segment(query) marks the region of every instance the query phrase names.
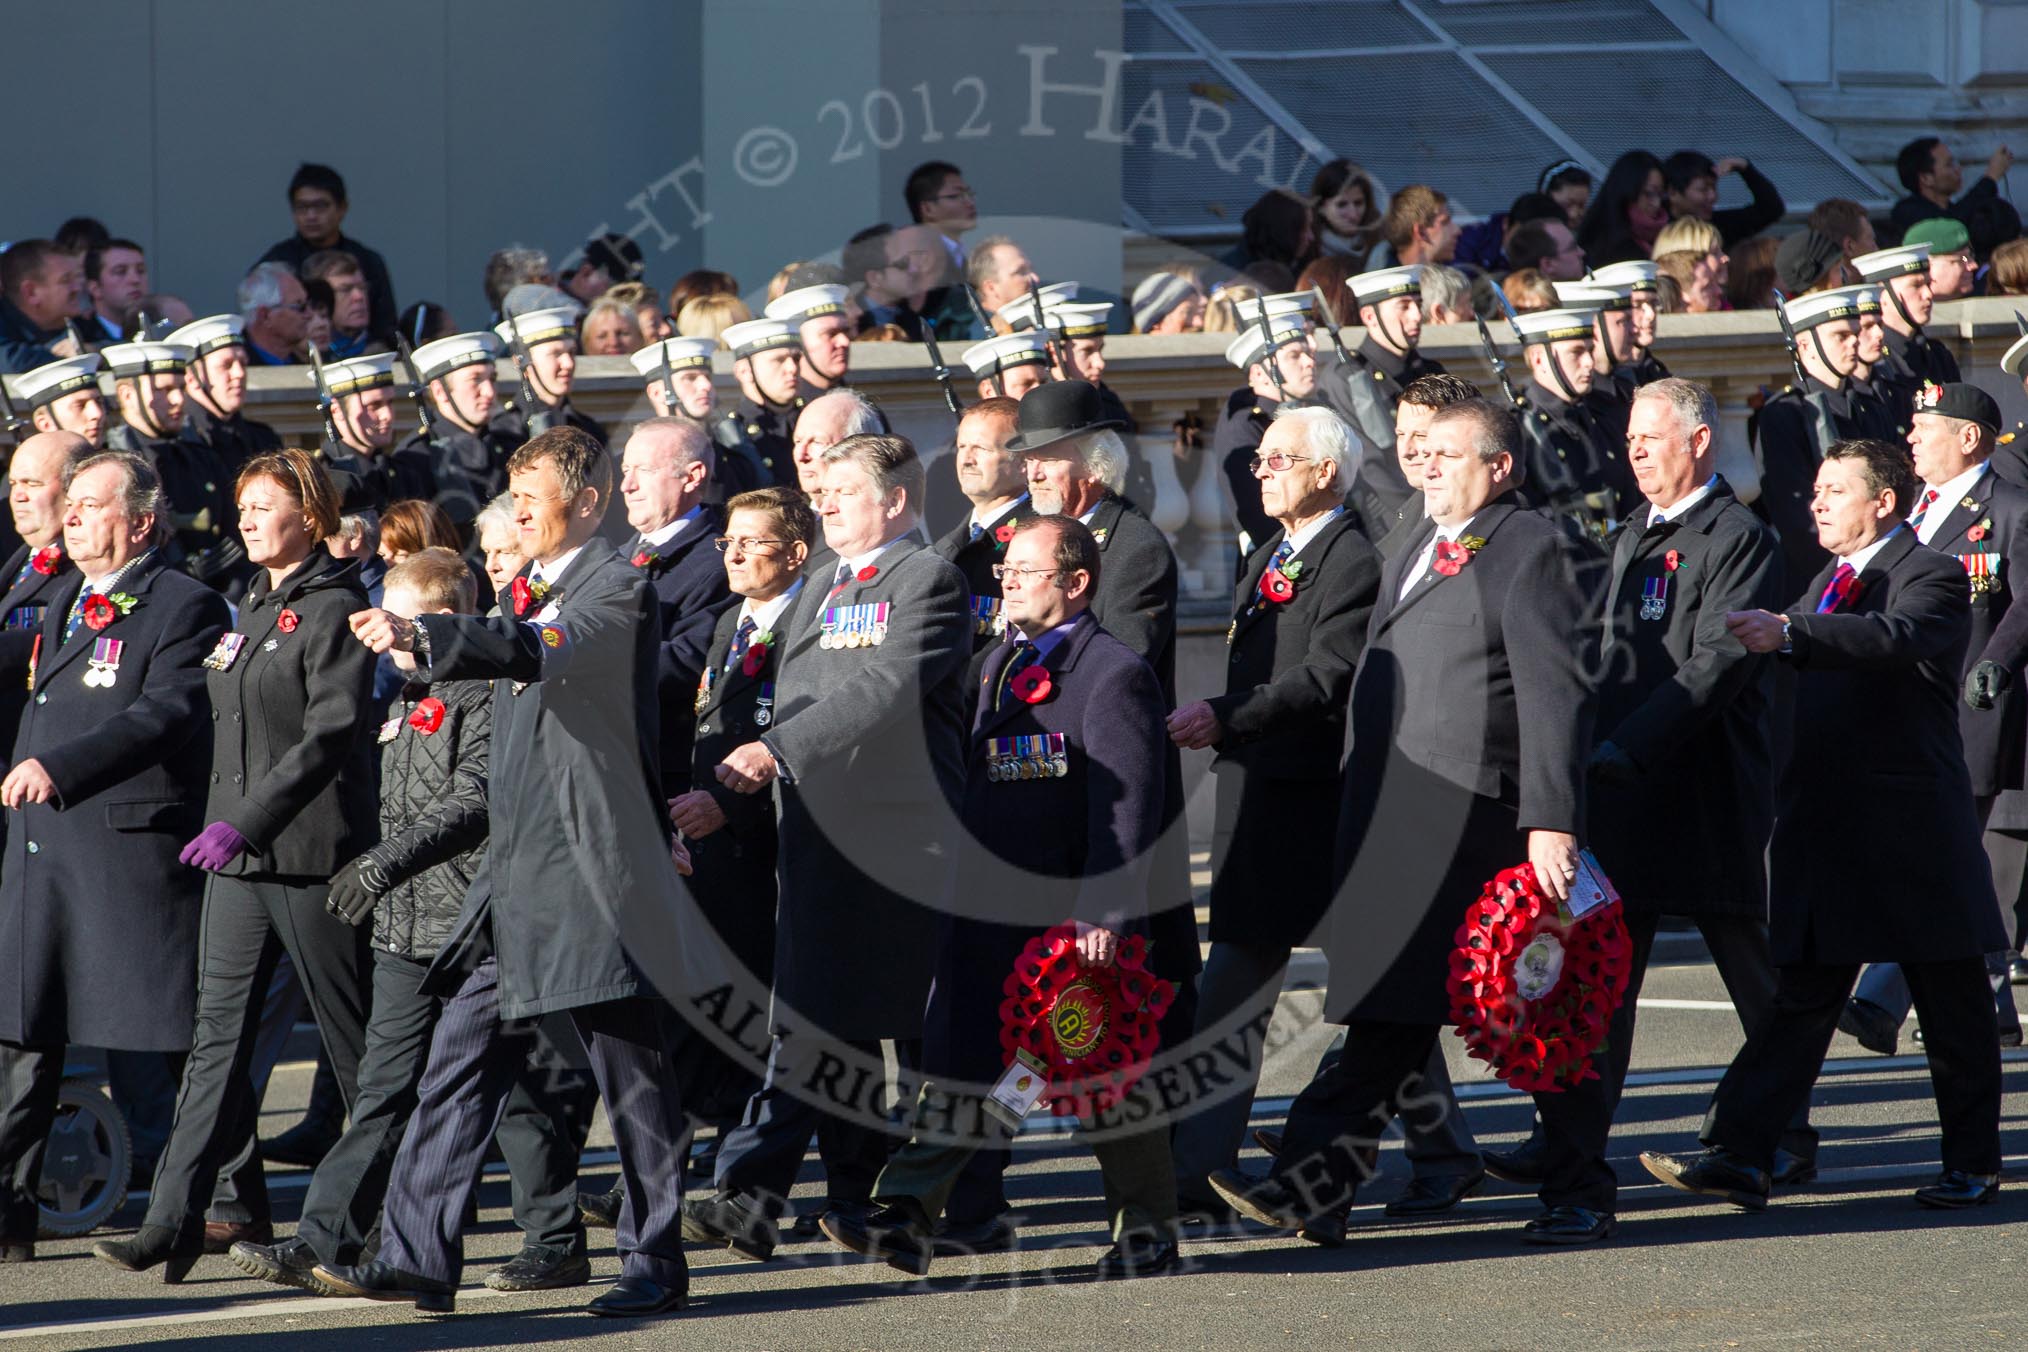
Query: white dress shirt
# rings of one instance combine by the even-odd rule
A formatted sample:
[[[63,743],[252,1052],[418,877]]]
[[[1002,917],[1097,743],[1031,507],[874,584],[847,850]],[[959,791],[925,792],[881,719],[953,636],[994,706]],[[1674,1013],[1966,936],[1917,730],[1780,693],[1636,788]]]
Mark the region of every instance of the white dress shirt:
[[[1417,583],[1430,573],[1438,543],[1444,541],[1454,542],[1469,528],[1471,518],[1454,526],[1439,525],[1427,546],[1420,553],[1414,566],[1404,572],[1397,598],[1397,602],[1407,596]]]
[[[1651,527],[1659,523],[1676,520],[1715,491],[1718,480],[1715,474],[1702,485],[1667,508],[1656,507],[1651,504],[1647,525]]]
[[[1957,503],[1961,501],[1990,469],[1990,462],[1981,462],[1942,485],[1925,485],[1925,492],[1917,495],[1918,504],[1928,490],[1934,488],[1938,496],[1915,531],[1921,543],[1929,546],[1940,533],[1944,523]]]

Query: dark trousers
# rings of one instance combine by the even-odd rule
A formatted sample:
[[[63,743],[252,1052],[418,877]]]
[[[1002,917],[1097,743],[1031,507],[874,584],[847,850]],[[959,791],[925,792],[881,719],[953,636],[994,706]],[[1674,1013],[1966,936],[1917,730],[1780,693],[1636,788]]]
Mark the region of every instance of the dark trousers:
[[[1761,1168],[1770,1167],[1785,1124],[1808,1098],[1860,969],[1857,964],[1805,964],[1780,967],[1772,1013],[1750,1036],[1718,1085],[1704,1137],[1708,1145],[1725,1148]],[[1901,965],[1926,1033],[1924,1044],[1939,1112],[1943,1167],[1990,1175],[2000,1168],[1999,1122],[2001,1077],[1995,1015],[1981,957]]]
[[[1273,1172],[1318,1212],[1350,1205],[1368,1170],[1361,1157],[1376,1145],[1394,1115],[1421,1110],[1433,1097],[1423,1072],[1441,1031],[1440,1025],[1354,1020],[1346,1025],[1346,1049],[1336,1062],[1323,1068],[1291,1105]],[[1546,1206],[1573,1205],[1603,1212],[1615,1211],[1616,1179],[1604,1156],[1611,1115],[1600,1080],[1593,1079],[1565,1091],[1534,1096],[1546,1130],[1547,1174],[1539,1195]]]
[[[749,1099],[739,1125],[726,1135],[719,1148],[714,1183],[717,1189],[739,1191],[758,1199],[773,1215],[780,1215],[814,1134],[825,1171],[828,1200],[860,1203],[871,1198],[874,1183],[894,1143],[889,1132],[823,1108],[826,1092],[836,1084],[835,1068],[842,1062],[867,1058],[879,1063],[883,1052],[880,1041],[832,1040],[816,1034],[798,1034],[795,1038],[772,1037],[767,1068],[760,1089]],[[919,1060],[913,1046],[898,1047],[904,1066]]]
[[[432,1037],[417,1103],[388,1180],[378,1257],[396,1268],[453,1284],[462,1273],[464,1217],[477,1183],[487,1143],[497,1131],[511,1087],[527,1066],[526,1025],[509,1026],[500,1019],[497,962],[490,957],[480,963],[443,1008]],[[615,1235],[624,1275],[645,1277],[679,1291],[688,1285],[679,1227],[686,1127],[667,1043],[664,1007],[654,999],[615,1000],[568,1011],[584,1046],[614,1133],[625,1192]]]
[[[276,963],[285,949],[303,986],[350,1108],[364,1048],[370,989],[368,933],[325,912],[326,886],[214,876],[207,883],[200,940],[199,994],[193,1042],[177,1104],[175,1125],[158,1164],[146,1220],[149,1225],[182,1228],[201,1226],[219,1168],[231,1159],[253,1131],[258,1109],[249,1078],[263,1007]],[[254,1172],[238,1199],[249,1221],[271,1218],[265,1187]]]
[[[62,1046],[37,1046],[0,1042],[0,1243],[33,1243],[38,1231],[38,1195],[47,1139],[56,1117],[66,1049]]]
[[[510,1089],[495,1141],[510,1174],[513,1214],[527,1247],[570,1253],[584,1248],[584,1230],[577,1204],[577,1174],[598,1100],[598,1087],[588,1068],[580,1040],[566,1015],[556,1014],[535,1022],[520,1075]]]

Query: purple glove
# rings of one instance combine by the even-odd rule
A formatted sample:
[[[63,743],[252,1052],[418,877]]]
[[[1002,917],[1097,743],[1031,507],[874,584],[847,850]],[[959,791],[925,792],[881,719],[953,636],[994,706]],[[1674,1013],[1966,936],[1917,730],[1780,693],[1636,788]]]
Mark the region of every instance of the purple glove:
[[[185,846],[179,856],[180,862],[210,872],[216,872],[224,868],[248,849],[248,841],[230,824],[220,821],[206,826],[200,834]]]

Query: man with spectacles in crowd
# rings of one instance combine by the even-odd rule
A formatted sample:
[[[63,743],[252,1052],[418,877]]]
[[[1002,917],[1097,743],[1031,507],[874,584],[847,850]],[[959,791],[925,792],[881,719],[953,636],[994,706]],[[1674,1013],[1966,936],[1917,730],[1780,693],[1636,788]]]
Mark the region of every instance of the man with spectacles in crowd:
[[[964,180],[962,172],[956,165],[941,161],[929,161],[913,170],[906,181],[904,195],[914,222],[934,228],[950,261],[948,275],[961,276],[969,259],[960,237],[977,226],[976,193]]]

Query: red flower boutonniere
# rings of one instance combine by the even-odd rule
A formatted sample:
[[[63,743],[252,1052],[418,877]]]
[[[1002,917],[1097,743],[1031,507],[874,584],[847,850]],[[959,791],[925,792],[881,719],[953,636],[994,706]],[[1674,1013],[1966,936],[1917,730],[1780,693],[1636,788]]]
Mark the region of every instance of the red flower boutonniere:
[[[1458,575],[1485,543],[1483,538],[1475,536],[1464,536],[1455,541],[1438,541],[1433,562],[1434,570],[1440,575],[1448,577]]]
[[[1992,526],[1992,519],[1988,517],[1983,519],[1967,530],[1965,538],[1968,542],[1977,543],[1987,538]]]
[[[856,580],[863,583],[871,581],[876,577],[878,570],[876,566],[869,564],[858,570],[856,574]]]
[[[1671,548],[1665,555],[1664,561],[1666,570],[1672,573],[1680,569],[1683,561],[1680,551]]]
[[[1018,698],[1030,705],[1038,704],[1048,699],[1053,692],[1053,683],[1048,672],[1039,665],[1033,665],[1016,674],[1009,682],[1009,690]]]
[[[1297,590],[1292,579],[1281,570],[1270,570],[1262,579],[1260,590],[1263,598],[1276,604],[1285,604],[1294,598]]]
[[[998,543],[1003,546],[1012,540],[1016,531],[1012,523],[1003,523],[993,529],[993,536]]]
[[[42,548],[33,555],[31,562],[32,567],[35,572],[44,576],[54,575],[63,561],[63,554],[60,546],[53,543]]]
[[[764,667],[771,653],[772,637],[771,631],[765,631],[752,637],[742,659],[741,666],[742,674],[748,677],[756,676]]]
[[[517,618],[526,614],[530,608],[543,601],[550,589],[546,583],[531,584],[524,578],[515,578],[510,589],[513,612]]]
[[[285,634],[293,633],[298,627],[300,620],[299,616],[292,609],[284,608],[279,614],[276,621],[278,629]]]
[[[423,735],[430,735],[439,730],[445,718],[446,706],[439,698],[429,697],[420,700],[406,721]]]
[[[102,593],[91,596],[84,602],[81,613],[84,623],[94,631],[103,630],[117,619],[130,613],[136,603],[134,598],[123,593]]]
[[[631,565],[638,569],[646,569],[659,560],[659,553],[643,550],[635,553],[630,560]]]

